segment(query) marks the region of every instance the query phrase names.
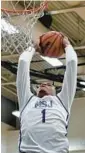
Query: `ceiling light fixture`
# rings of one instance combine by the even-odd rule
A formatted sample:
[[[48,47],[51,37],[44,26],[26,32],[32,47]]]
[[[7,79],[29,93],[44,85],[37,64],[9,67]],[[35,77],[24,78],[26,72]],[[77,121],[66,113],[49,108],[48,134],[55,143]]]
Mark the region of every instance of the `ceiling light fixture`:
[[[85,85],[85,82],[84,81],[80,81],[80,82],[81,85]]]
[[[14,26],[9,23],[4,19],[1,19],[1,28],[2,30],[7,32],[9,34],[19,33],[19,32]]]
[[[85,88],[81,89],[84,91],[85,91]]]
[[[41,56],[41,58],[45,60],[50,64],[53,66],[62,66],[64,64],[56,58],[53,58]]]
[[[13,115],[19,118],[20,114],[21,113],[17,110],[16,110],[12,112],[12,116]]]

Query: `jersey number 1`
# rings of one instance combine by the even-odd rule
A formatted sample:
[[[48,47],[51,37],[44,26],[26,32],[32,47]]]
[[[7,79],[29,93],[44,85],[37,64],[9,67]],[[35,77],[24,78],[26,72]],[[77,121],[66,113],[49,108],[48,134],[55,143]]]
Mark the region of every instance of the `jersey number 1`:
[[[45,118],[46,110],[44,109],[41,111],[42,115],[42,122],[45,123]]]

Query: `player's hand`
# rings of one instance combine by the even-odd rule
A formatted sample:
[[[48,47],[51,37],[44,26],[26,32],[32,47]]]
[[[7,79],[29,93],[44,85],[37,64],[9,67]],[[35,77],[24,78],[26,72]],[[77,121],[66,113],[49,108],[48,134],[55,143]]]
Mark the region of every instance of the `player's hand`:
[[[66,48],[69,44],[70,46],[70,41],[69,41],[67,36],[65,36],[65,34],[61,32],[60,33],[62,34],[63,38],[63,47]]]
[[[63,41],[63,45],[65,49],[69,44],[70,46],[70,42],[66,36],[64,36]]]
[[[37,51],[35,52],[41,53],[41,49],[39,45],[39,44],[38,40],[37,42],[33,42],[35,50]]]

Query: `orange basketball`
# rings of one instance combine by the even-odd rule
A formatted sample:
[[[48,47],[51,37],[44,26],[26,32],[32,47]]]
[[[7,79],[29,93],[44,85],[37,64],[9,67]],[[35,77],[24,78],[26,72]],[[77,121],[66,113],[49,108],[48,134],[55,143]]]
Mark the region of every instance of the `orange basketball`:
[[[50,31],[40,36],[40,41],[39,45],[41,49],[41,53],[43,56],[54,57],[60,57],[64,52],[63,42],[63,38],[64,36],[59,32],[54,31]]]

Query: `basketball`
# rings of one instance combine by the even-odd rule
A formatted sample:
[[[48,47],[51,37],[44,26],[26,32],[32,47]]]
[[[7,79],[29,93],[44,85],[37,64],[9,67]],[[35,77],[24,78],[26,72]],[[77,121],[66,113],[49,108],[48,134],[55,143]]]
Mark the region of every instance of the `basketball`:
[[[41,53],[43,56],[54,57],[59,57],[63,54],[64,54],[63,38],[64,37],[63,34],[62,34],[59,32],[54,31],[50,31],[40,36],[40,40],[39,45],[41,49]]]

